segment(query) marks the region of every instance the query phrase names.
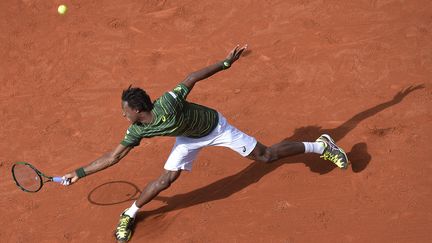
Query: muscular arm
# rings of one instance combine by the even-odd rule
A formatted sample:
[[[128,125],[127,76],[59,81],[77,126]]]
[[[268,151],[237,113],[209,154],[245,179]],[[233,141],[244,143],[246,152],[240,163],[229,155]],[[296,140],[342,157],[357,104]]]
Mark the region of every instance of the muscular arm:
[[[195,83],[199,81],[207,78],[224,69],[223,62],[218,62],[214,64],[200,70],[194,72],[188,75],[182,82],[190,91],[194,87]]]
[[[94,173],[109,167],[115,164],[121,160],[133,147],[126,147],[120,144],[111,152],[109,152],[103,155],[88,165],[84,167],[83,167],[86,174],[87,175]]]
[[[224,61],[221,61],[209,66],[194,72],[188,75],[182,82],[190,91],[198,81],[205,79],[211,76],[220,71],[230,67],[236,60],[238,60],[243,51],[247,49],[247,45],[242,46],[244,47],[239,48],[239,46],[236,46],[228,55]]]
[[[120,144],[111,152],[105,154],[100,157],[86,166],[82,167],[83,168],[86,175],[92,174],[104,169],[105,169],[115,164],[128,154],[128,152],[134,147],[127,147]],[[64,185],[68,185],[74,183],[79,180],[79,178],[76,173],[76,171],[67,174],[63,176]]]

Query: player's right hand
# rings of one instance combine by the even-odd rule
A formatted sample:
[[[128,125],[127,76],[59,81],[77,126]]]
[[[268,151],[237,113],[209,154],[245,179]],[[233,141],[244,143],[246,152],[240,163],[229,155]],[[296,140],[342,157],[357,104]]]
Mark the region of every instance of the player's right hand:
[[[75,172],[72,172],[67,174],[62,177],[62,180],[61,184],[65,186],[68,186],[78,181],[79,179],[79,178],[76,174]]]

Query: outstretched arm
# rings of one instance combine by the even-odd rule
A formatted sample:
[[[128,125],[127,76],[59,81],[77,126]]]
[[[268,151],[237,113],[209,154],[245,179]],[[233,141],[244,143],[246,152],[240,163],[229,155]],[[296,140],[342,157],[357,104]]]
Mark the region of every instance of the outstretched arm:
[[[234,62],[238,60],[243,52],[247,49],[247,45],[242,46],[240,49],[238,44],[228,55],[224,61],[221,61],[200,70],[194,72],[188,75],[184,81],[181,82],[190,90],[194,87],[195,83],[199,81],[207,78],[222,70],[229,68]]]
[[[121,160],[133,147],[127,147],[120,144],[112,152],[108,152],[89,164],[63,176],[64,185],[68,185],[74,183],[79,180],[80,177],[94,173],[109,167],[115,164]],[[80,174],[82,175],[77,175]]]

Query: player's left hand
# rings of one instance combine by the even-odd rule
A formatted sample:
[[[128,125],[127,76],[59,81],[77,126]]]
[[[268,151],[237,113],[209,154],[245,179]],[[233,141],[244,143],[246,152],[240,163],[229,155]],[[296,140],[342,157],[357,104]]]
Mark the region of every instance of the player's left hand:
[[[240,45],[238,45],[230,52],[226,58],[226,60],[230,62],[230,64],[232,64],[239,59],[241,55],[247,48],[248,47],[246,43],[245,45],[240,48]]]

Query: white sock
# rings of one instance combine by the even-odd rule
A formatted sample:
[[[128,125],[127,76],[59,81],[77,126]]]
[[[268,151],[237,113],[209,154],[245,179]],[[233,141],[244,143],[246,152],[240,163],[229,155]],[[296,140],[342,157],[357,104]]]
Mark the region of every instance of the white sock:
[[[314,153],[321,154],[323,153],[325,148],[322,142],[303,142],[305,149],[305,153]]]
[[[133,218],[134,218],[136,214],[139,210],[140,208],[136,206],[136,200],[131,207],[125,211],[125,214]]]

